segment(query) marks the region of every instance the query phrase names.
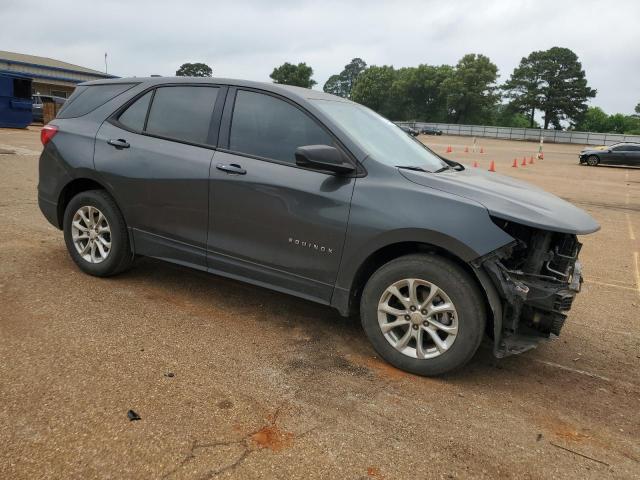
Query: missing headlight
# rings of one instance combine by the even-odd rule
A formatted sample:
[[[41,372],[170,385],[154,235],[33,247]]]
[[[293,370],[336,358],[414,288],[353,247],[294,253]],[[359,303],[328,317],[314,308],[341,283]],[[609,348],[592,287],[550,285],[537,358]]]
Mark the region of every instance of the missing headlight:
[[[558,335],[582,281],[580,265],[577,259],[581,246],[575,235],[542,230],[495,218],[493,222],[514,238],[515,242],[479,260],[479,264],[490,274],[503,299],[503,314],[500,337],[496,339],[496,353],[503,355],[518,353],[534,346],[540,338],[548,338],[551,334]]]

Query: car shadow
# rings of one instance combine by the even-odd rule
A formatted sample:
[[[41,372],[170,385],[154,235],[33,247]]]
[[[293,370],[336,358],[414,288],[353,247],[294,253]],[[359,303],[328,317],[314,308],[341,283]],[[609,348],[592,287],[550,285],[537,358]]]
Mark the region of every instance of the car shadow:
[[[600,163],[596,166],[599,168],[622,169],[620,170],[640,170],[640,166],[622,165],[621,165],[600,164]],[[588,166],[585,164],[579,164],[579,166]]]
[[[291,370],[307,368],[317,373],[324,368],[329,373],[369,376],[396,377],[414,381],[421,381],[421,377],[399,371],[379,358],[367,339],[358,318],[344,318],[331,307],[250,284],[150,258],[139,258],[132,269],[125,273],[105,280],[118,283],[132,283],[142,286],[145,291],[151,289],[154,293],[146,295],[147,300],[166,302],[179,308],[194,308],[201,322],[203,316],[215,316],[233,313],[235,317],[259,310],[262,314],[258,321],[264,323],[264,329],[289,327],[296,328],[298,336],[302,335],[306,341],[299,341],[293,338],[286,342],[293,347],[287,352],[273,352],[283,358],[286,366]],[[481,379],[487,381],[500,371],[503,376],[523,377],[531,373],[531,359],[516,357],[497,359],[493,356],[491,340],[486,338],[474,357],[463,369],[438,377],[442,381],[459,384],[475,384]]]

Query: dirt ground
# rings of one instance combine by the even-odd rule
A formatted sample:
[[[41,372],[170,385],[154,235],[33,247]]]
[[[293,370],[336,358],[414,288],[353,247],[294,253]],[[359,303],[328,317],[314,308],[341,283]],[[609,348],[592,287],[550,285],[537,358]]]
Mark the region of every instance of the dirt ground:
[[[463,372],[437,379],[419,378],[394,369],[376,357],[357,323],[343,319],[331,309],[252,286],[144,258],[130,272],[111,279],[97,279],[79,272],[66,253],[61,233],[48,224],[38,210],[36,194],[39,143],[37,127],[26,131],[0,130],[0,479],[73,478],[151,479],[268,478],[396,479],[401,478],[640,478],[640,169],[578,166],[578,146],[545,144],[545,160],[514,169],[511,160],[537,153],[537,143],[483,140],[484,154],[463,153],[472,140],[462,137],[421,137],[439,153],[452,146],[450,157],[469,165],[476,159],[485,170],[494,159],[497,171],[535,183],[589,211],[603,225],[599,233],[582,238],[585,282],[560,338],[523,355],[496,361],[485,345]],[[126,412],[132,408],[142,417],[130,422]]]

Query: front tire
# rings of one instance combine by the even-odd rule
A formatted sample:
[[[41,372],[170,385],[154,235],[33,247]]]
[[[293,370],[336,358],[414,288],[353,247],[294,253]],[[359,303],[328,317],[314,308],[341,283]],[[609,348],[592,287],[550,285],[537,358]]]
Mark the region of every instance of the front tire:
[[[66,246],[70,255],[78,267],[84,272],[94,276],[103,277],[115,275],[129,268],[133,260],[133,256],[129,240],[126,224],[122,215],[113,198],[105,190],[90,190],[79,193],[71,199],[65,210],[63,227]]]
[[[586,163],[590,166],[597,166],[599,163],[599,158],[595,155],[590,155],[587,159]]]
[[[484,301],[475,282],[462,268],[447,259],[431,254],[412,254],[390,261],[374,273],[366,284],[361,300],[361,319],[364,330],[377,353],[388,362],[400,369],[423,376],[439,375],[460,368],[471,359],[480,345],[485,329],[486,317]]]

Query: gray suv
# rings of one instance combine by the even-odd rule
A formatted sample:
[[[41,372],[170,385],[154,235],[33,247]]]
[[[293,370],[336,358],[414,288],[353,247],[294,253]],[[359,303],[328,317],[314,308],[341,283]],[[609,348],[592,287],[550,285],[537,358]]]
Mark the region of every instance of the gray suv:
[[[90,82],[79,85],[55,120],[43,129],[38,192],[40,208],[50,223],[63,230],[67,249],[80,270],[95,276],[110,276],[130,268],[136,255],[153,257],[284,292],[336,308],[344,316],[359,314],[365,333],[378,353],[396,367],[422,375],[440,374],[462,366],[474,355],[484,335],[490,337],[496,357],[522,352],[559,332],[582,282],[577,235],[598,231],[599,226],[586,212],[533,186],[491,173],[471,170],[441,157],[376,113],[348,100],[309,89],[237,80],[181,78],[135,78]]]

